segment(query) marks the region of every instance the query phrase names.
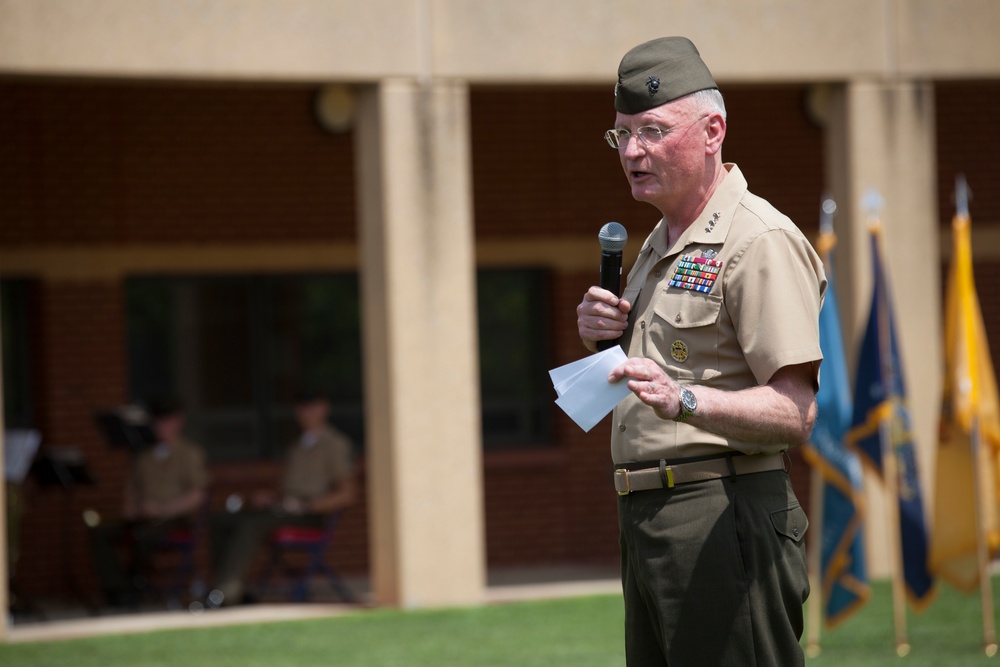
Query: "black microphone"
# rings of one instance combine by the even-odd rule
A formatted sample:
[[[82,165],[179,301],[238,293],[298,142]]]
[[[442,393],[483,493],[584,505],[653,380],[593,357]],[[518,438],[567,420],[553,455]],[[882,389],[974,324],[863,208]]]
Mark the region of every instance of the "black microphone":
[[[616,296],[620,296],[621,289],[622,253],[628,238],[627,231],[619,222],[609,222],[602,227],[598,235],[599,242],[602,249],[600,271],[600,287],[611,292]],[[617,340],[602,340],[597,342],[597,348],[602,351],[608,349],[617,344]]]

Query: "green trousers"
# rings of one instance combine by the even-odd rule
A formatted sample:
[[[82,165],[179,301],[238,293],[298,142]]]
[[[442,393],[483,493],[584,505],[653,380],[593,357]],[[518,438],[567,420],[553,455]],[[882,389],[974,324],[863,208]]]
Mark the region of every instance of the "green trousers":
[[[191,520],[187,516],[163,521],[113,521],[103,522],[89,530],[89,539],[97,576],[106,599],[113,603],[122,601],[123,596],[137,593],[138,578],[148,574],[152,556],[161,540],[173,530],[191,527]]]
[[[240,601],[246,591],[245,578],[253,563],[261,546],[275,529],[282,526],[322,527],[325,517],[318,515],[303,515],[299,516],[281,515],[265,510],[253,510],[236,513],[215,514],[211,521],[213,588],[222,591],[227,604]]]
[[[638,492],[619,498],[621,563],[625,608],[625,648],[628,667],[793,667],[805,665],[799,640],[803,631],[803,605],[809,592],[804,543],[807,521],[784,471],[774,471],[675,486],[671,489]]]

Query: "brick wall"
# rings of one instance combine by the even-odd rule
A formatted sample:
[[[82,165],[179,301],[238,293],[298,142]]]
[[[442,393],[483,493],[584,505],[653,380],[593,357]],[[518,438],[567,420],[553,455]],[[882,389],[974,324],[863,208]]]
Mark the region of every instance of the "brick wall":
[[[1000,130],[994,121],[1000,108],[1000,82],[958,81],[937,83],[935,92],[938,174],[938,214],[944,233],[950,234],[955,202],[954,196],[955,178],[960,173],[966,176],[972,195],[969,203],[973,234],[974,275],[994,363],[1000,358],[1000,301],[993,297],[1000,289],[1000,248],[984,247],[981,241],[983,232],[994,233],[1000,228],[1000,191],[995,187],[1000,171],[996,159],[1000,149]]]
[[[115,514],[120,506],[120,487],[129,461],[123,451],[110,450],[94,425],[93,412],[98,406],[118,406],[126,397],[122,293],[119,283],[37,284],[34,321],[36,326],[31,343],[37,360],[32,377],[33,393],[37,400],[37,427],[43,432],[45,446],[78,452],[86,462],[95,482],[70,487],[30,485],[26,490],[27,508],[22,536],[23,546],[17,573],[27,592],[64,591],[68,581],[76,581],[85,589],[92,575],[81,512],[88,507]]]
[[[231,243],[354,239],[353,138],[323,134],[310,119],[312,91],[299,87],[79,84],[0,81],[0,247],[190,242]],[[476,233],[480,239],[579,235],[591,239],[605,222],[618,219],[639,237],[655,223],[656,211],[631,200],[615,155],[600,135],[614,122],[609,89],[567,86],[538,89],[494,87],[475,88],[471,97]],[[47,444],[80,447],[99,484],[79,489],[72,498],[53,489],[33,489],[24,534],[24,556],[18,576],[27,592],[50,594],[64,590],[63,564],[69,562],[78,581],[87,587],[92,577],[79,514],[85,506],[116,514],[127,461],[125,453],[109,448],[93,426],[92,411],[116,404],[127,396],[122,285],[114,282],[36,283],[32,307],[33,383],[38,420]],[[487,552],[490,567],[574,562],[613,564],[617,557],[615,502],[608,471],[607,422],[584,434],[553,406],[554,432],[552,446],[536,451],[490,452],[485,458]],[[725,89],[730,118],[724,158],[739,163],[753,190],[790,215],[808,235],[814,235],[823,177],[821,132],[804,117],[800,86],[739,86]],[[1000,131],[983,121],[997,108],[999,85],[961,82],[940,86],[937,100],[943,225],[950,219],[951,170],[963,168],[975,190],[974,224],[1000,223],[1000,195],[988,189]],[[583,354],[575,330],[575,307],[585,289],[596,280],[596,270],[552,275],[549,349],[553,366],[568,362]],[[368,559],[366,514],[364,506],[346,516],[331,560],[348,573],[366,572]],[[214,503],[251,482],[275,479],[274,464],[213,465]],[[1000,263],[976,263],[980,295],[991,294],[1000,280]],[[807,503],[808,467],[797,461],[792,474],[801,499]],[[984,297],[988,329],[1000,332],[1000,308]]]
[[[0,201],[4,201],[4,223],[0,228],[0,242],[3,246],[102,243],[251,242],[355,239],[353,144],[351,135],[326,135],[312,120],[312,90],[295,87],[220,87],[189,85],[63,84],[4,82],[0,99],[3,129]]]
[[[0,245],[3,249],[201,242],[211,244],[355,239],[353,137],[325,134],[311,121],[312,90],[296,87],[265,87],[6,81],[0,84]],[[97,484],[77,487],[71,495],[52,488],[29,488],[18,580],[23,593],[46,596],[66,593],[71,582],[87,597],[96,592],[81,511],[93,507],[106,517],[119,515],[122,489],[129,461],[126,451],[111,449],[94,426],[93,411],[119,405],[128,397],[122,284],[118,282],[48,283],[35,279],[31,293],[32,390],[35,416],[46,446],[77,448],[84,456]],[[364,508],[345,518],[333,562],[348,571],[365,571],[368,559]],[[256,477],[269,482],[277,473],[274,463],[241,467],[213,466],[213,503],[217,509],[230,491],[243,490]]]
[[[471,98],[476,233],[479,238],[581,235],[592,238],[606,221],[620,221],[639,242],[660,217],[655,208],[632,200],[616,153],[604,141],[603,132],[615,123],[611,90],[571,87],[553,87],[543,89],[475,88]],[[823,187],[822,132],[804,116],[804,89],[799,86],[734,86],[724,88],[729,122],[722,158],[739,164],[753,192],[766,198],[788,215],[809,235],[818,228],[818,209]]]

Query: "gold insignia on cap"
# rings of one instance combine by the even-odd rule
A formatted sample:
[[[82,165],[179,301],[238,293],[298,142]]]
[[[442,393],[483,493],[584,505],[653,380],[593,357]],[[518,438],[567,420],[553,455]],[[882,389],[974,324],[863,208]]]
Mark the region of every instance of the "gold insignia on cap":
[[[680,340],[676,340],[671,345],[670,352],[671,350],[671,357],[678,362],[685,362],[689,355],[687,344]]]

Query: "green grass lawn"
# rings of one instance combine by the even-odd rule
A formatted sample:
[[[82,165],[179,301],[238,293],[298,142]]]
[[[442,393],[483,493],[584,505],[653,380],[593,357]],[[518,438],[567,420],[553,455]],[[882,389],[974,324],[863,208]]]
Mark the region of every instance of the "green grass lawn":
[[[323,666],[352,667],[530,667],[534,666],[611,667],[624,665],[622,642],[622,605],[619,596],[599,596],[552,601],[515,603],[476,608],[421,611],[373,610],[336,618],[231,627],[179,630],[46,643],[0,645],[0,665],[7,667],[299,667]],[[986,658],[981,648],[981,623],[978,598],[942,588],[932,606],[921,614],[908,614],[911,655],[901,659],[894,654],[890,592],[886,583],[875,584],[872,600],[860,611],[833,631],[823,633],[821,655],[806,662],[811,667],[872,667],[886,665],[913,667],[953,667],[1000,663],[1000,657]]]

